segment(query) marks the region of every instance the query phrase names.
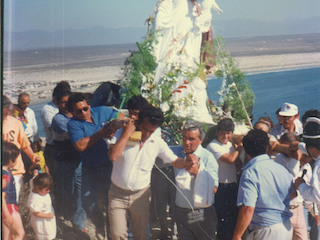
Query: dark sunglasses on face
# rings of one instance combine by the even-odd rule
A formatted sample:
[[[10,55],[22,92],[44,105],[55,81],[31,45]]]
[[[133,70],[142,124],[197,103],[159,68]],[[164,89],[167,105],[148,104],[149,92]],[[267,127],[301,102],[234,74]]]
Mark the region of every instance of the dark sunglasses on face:
[[[88,111],[89,107],[84,107],[84,108],[77,110],[74,112],[78,115],[80,115],[83,111],[86,112]]]

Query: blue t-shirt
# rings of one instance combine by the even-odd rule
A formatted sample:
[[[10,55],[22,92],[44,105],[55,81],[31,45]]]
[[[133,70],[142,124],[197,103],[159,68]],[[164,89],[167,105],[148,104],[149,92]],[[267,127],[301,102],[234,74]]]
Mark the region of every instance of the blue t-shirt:
[[[77,143],[81,139],[91,136],[97,132],[103,127],[113,118],[116,116],[117,111],[108,107],[104,106],[98,107],[91,107],[91,116],[93,123],[86,121],[82,121],[77,119],[73,117],[68,123],[68,130],[70,139],[73,144]],[[112,167],[112,163],[108,156],[108,148],[106,143],[104,139],[99,139],[94,145],[81,153],[82,163],[84,167],[93,168],[110,164]]]
[[[2,179],[7,181],[7,185],[3,190],[6,194],[6,203],[9,204],[16,204],[17,206],[16,196],[16,192],[14,178],[10,171],[5,171],[7,170],[2,169]]]
[[[293,182],[293,178],[286,168],[270,159],[268,155],[264,154],[251,159],[243,168],[244,171],[241,177],[239,187],[237,205],[240,206],[243,204],[246,206],[250,206],[255,208],[252,220],[250,225],[267,226],[283,222],[289,219],[292,215],[289,210],[290,194],[294,192]]]

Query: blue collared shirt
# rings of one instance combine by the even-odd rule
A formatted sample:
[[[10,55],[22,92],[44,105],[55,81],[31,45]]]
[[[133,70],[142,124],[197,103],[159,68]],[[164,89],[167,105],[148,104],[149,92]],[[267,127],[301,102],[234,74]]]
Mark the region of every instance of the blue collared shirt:
[[[79,120],[74,117],[68,122],[68,130],[70,139],[73,144],[77,143],[81,139],[91,136],[97,132],[103,127],[113,118],[116,116],[117,111],[108,107],[104,106],[94,107],[90,108],[91,112],[92,123],[87,121],[83,121]],[[83,166],[88,167],[97,167],[110,164],[112,167],[112,164],[108,156],[108,148],[106,143],[103,139],[99,139],[93,146],[80,153],[83,161]]]
[[[271,160],[268,155],[264,154],[251,159],[243,168],[244,171],[241,177],[240,182],[237,203],[238,206],[244,205],[253,207],[255,208],[252,220],[250,225],[269,226],[278,223],[284,222],[289,219],[292,215],[289,209],[290,194],[294,191],[292,175],[287,170],[287,169]]]

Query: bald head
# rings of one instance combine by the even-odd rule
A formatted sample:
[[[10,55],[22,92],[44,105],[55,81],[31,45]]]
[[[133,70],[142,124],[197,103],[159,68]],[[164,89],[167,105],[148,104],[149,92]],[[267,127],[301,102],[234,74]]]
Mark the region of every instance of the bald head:
[[[21,93],[18,97],[18,106],[23,110],[27,110],[25,109],[29,106],[30,102],[30,95],[27,93]]]

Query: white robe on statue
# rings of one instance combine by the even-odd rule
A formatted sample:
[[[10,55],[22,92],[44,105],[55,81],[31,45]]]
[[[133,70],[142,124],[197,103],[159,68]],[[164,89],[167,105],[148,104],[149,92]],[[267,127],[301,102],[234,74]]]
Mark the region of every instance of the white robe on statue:
[[[198,14],[196,6],[191,0],[163,0],[159,6],[155,21],[155,28],[157,36],[157,42],[154,47],[154,54],[158,65],[155,71],[154,83],[160,88],[164,77],[167,72],[177,67],[184,72],[194,73],[198,68],[200,61],[200,53],[202,37],[202,33],[209,31],[212,17],[211,12],[212,7],[217,7],[216,3],[212,0],[198,0],[197,2],[201,10],[201,15]],[[209,123],[213,123],[212,118],[209,113],[206,104],[207,100],[206,83],[198,77],[190,81],[183,73],[177,76],[176,83],[171,90],[180,90],[172,93],[172,98],[175,103],[175,113],[177,117],[188,117],[195,118],[199,121]],[[188,101],[182,101],[180,99],[188,97]],[[157,94],[162,95],[159,89]]]

